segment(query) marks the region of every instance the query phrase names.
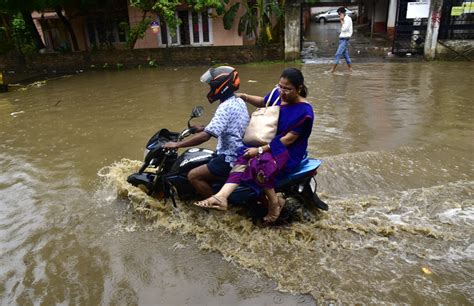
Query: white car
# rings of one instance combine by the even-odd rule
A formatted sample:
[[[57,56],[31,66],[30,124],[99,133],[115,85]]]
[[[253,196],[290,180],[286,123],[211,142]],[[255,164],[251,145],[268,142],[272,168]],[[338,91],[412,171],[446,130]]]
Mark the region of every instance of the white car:
[[[323,23],[324,22],[335,21],[339,21],[339,16],[337,12],[337,9],[333,9],[328,11],[315,14],[314,17],[315,21]],[[352,11],[346,8],[346,15],[352,18],[354,20],[356,16],[355,12]]]

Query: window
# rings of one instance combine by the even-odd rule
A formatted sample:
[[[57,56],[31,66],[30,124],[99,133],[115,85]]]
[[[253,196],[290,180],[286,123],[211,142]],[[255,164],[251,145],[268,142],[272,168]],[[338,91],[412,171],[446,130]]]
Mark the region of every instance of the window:
[[[191,22],[190,26],[193,38],[193,44],[210,44],[210,16],[209,12],[205,11],[206,12],[190,12],[190,18]]]
[[[118,23],[107,23],[100,19],[93,21],[89,21],[86,26],[90,46],[94,45],[98,46],[105,45],[109,44],[122,43],[126,41],[126,35],[125,31],[118,26]]]
[[[160,22],[161,30],[161,35],[158,36],[160,46],[175,45],[208,45],[212,44],[212,21],[209,11],[198,12],[192,11],[179,11],[174,15],[177,19],[179,18],[181,22],[180,26],[176,28],[176,35],[171,36],[168,30],[168,26],[165,22]]]

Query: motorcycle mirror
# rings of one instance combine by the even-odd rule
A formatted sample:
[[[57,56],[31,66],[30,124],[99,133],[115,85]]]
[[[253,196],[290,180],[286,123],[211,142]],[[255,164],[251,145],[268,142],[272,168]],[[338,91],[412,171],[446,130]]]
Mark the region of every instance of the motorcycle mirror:
[[[203,112],[204,112],[204,108],[201,106],[195,106],[192,111],[191,116],[191,118],[196,118],[202,116]]]

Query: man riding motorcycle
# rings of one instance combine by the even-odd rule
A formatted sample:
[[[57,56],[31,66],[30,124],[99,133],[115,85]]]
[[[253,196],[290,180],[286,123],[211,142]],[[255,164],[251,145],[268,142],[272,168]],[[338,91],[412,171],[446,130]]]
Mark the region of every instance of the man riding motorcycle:
[[[212,137],[216,137],[218,141],[216,149],[216,155],[206,164],[193,169],[188,174],[188,179],[197,192],[204,198],[210,197],[214,193],[210,183],[226,179],[237,157],[237,150],[242,144],[242,139],[249,121],[248,111],[244,101],[240,98],[235,96],[234,92],[239,88],[240,80],[237,72],[235,68],[228,66],[220,66],[220,67],[208,69],[200,78],[201,82],[208,84],[211,87],[207,97],[211,104],[215,101],[220,100],[220,103],[213,117],[208,125],[204,127],[195,127],[196,133],[194,136],[179,142],[168,142],[163,147],[167,149],[175,149],[196,146],[208,141]]]

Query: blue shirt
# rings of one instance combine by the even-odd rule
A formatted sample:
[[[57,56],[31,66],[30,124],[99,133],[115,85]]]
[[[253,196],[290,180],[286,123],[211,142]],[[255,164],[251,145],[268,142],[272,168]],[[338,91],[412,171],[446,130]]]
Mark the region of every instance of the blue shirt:
[[[237,157],[237,149],[243,145],[242,139],[249,122],[249,117],[247,108],[245,102],[241,99],[231,95],[226,101],[221,102],[209,124],[205,127],[204,131],[218,139],[216,150],[218,155],[225,155],[225,161],[229,163],[232,167]]]

